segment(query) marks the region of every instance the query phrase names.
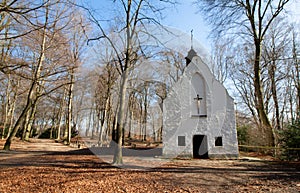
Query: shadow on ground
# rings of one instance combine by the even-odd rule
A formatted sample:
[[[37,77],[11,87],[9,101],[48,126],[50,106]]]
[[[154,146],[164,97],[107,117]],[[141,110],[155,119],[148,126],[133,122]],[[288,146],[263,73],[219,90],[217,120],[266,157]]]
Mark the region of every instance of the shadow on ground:
[[[87,148],[70,151],[64,152],[48,152],[49,154],[58,155],[114,155],[114,148],[104,147],[90,147],[92,148]],[[123,156],[130,156],[137,157],[135,156],[144,157],[153,157],[162,156],[162,148],[140,148],[136,149],[130,148],[123,148],[122,151]]]
[[[218,190],[228,190],[231,192],[238,189],[245,192],[250,191],[271,191],[270,186],[276,190],[286,190],[285,187],[291,187],[286,191],[291,192],[297,189],[297,184],[300,184],[300,163],[268,161],[228,160],[185,160],[154,158],[152,157],[161,155],[161,148],[147,149],[123,149],[123,157],[134,162],[137,156],[146,161],[155,159],[164,163],[157,167],[146,168],[134,165],[127,167],[134,170],[126,170],[107,163],[101,159],[99,155],[110,156],[114,153],[113,148],[106,148],[94,147],[89,149],[80,149],[68,151],[0,151],[0,179],[6,179],[2,183],[3,187],[11,181],[14,182],[15,176],[19,176],[19,183],[23,182],[25,176],[33,182],[39,184],[25,187],[20,185],[20,190],[32,190],[36,188],[37,192],[50,188],[56,183],[57,187],[61,188],[61,183],[65,183],[65,189],[49,190],[51,192],[73,189],[75,191],[79,184],[86,182],[89,188],[94,181],[96,189],[90,191],[99,191],[99,187],[103,187],[104,192],[110,189],[119,192],[111,188],[117,187],[114,183],[119,183],[119,187],[127,186],[128,189],[135,186],[146,188],[152,187],[152,192],[155,190],[168,190],[172,193],[175,188],[182,191],[199,192],[199,190],[208,190],[214,192]],[[47,184],[39,190],[40,184]],[[13,189],[16,193],[19,189]],[[158,185],[162,189],[157,189]],[[90,190],[86,188],[86,193]],[[14,188],[17,186],[9,186]],[[11,176],[9,179],[7,175]]]

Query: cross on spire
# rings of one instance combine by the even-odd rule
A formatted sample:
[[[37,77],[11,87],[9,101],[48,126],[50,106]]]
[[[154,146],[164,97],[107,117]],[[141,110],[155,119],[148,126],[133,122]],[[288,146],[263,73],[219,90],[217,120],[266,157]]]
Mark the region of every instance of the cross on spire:
[[[191,49],[193,49],[193,28],[191,31]]]

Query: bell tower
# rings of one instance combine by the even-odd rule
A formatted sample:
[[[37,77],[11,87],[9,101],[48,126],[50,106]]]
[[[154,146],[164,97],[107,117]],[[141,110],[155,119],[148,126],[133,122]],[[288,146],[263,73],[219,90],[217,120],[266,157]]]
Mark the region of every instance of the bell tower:
[[[193,30],[191,30],[191,48],[189,52],[188,53],[187,57],[185,57],[186,61],[186,66],[188,66],[188,65],[192,60],[194,56],[197,56],[197,54],[195,50],[193,48]]]

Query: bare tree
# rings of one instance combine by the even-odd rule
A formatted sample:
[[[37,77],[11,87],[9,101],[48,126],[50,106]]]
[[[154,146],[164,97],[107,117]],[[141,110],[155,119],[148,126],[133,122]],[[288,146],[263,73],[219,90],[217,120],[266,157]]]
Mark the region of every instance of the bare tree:
[[[248,38],[248,40],[253,45],[255,50],[253,54],[253,80],[255,97],[254,99],[256,110],[258,114],[262,132],[266,138],[264,139],[265,145],[274,146],[274,137],[271,124],[264,105],[264,99],[261,75],[262,67],[261,63],[262,43],[264,38],[275,18],[276,18],[283,12],[284,8],[289,2],[289,0],[252,0],[254,1],[246,0],[237,0],[233,1],[229,0],[218,0],[214,1],[206,0],[197,0],[196,2],[202,12],[207,14],[207,19],[213,24],[215,34],[219,36],[228,32],[239,34],[244,38]]]
[[[49,6],[51,4],[49,0],[39,1],[14,0],[5,0],[0,3],[1,24],[0,29],[0,39],[3,40],[15,39],[26,35],[32,32],[42,29],[42,26],[36,24],[32,22],[32,18],[34,13],[38,10],[42,10],[45,6]],[[25,31],[14,30],[11,30],[8,35],[3,35],[2,30],[10,26],[12,23],[16,29],[18,24],[19,25],[26,26],[32,26]],[[58,3],[54,1],[53,1],[53,3]]]
[[[229,69],[231,64],[233,63],[233,57],[231,51],[231,45],[233,42],[229,39],[224,39],[220,38],[215,41],[213,47],[211,56],[212,58],[212,71],[215,77],[220,83],[224,84],[230,75],[229,76],[230,71]]]
[[[122,164],[122,151],[123,127],[125,118],[126,110],[126,97],[129,77],[132,70],[136,64],[139,56],[143,55],[143,48],[141,44],[142,41],[141,36],[145,36],[152,37],[151,32],[149,32],[145,23],[149,22],[156,25],[160,25],[159,20],[157,20],[157,16],[161,15],[162,9],[161,3],[175,3],[171,0],[162,1],[159,6],[159,4],[155,2],[146,0],[129,0],[125,1],[122,0],[113,2],[119,3],[122,9],[120,17],[119,16],[118,21],[121,25],[119,29],[114,29],[124,35],[124,44],[119,48],[113,40],[104,30],[100,22],[96,18],[92,16],[94,20],[100,31],[99,37],[93,39],[106,39],[109,43],[116,56],[115,56],[117,63],[117,68],[121,75],[121,79],[119,95],[119,100],[117,128],[117,142],[116,149],[113,162],[115,164]]]
[[[35,26],[40,26],[39,30],[35,30],[25,36],[25,35],[18,39],[25,53],[32,52],[26,56],[33,56],[26,58],[24,67],[14,70],[15,74],[27,80],[24,85],[28,84],[28,89],[26,101],[23,109],[13,127],[12,131],[8,137],[4,148],[7,150],[10,148],[11,140],[16,134],[19,128],[23,126],[24,132],[24,137],[28,138],[31,131],[32,125],[35,121],[47,127],[49,122],[45,120],[50,118],[49,113],[40,113],[41,116],[39,120],[35,117],[38,104],[43,101],[39,100],[67,84],[68,85],[72,85],[74,81],[73,77],[67,75],[72,74],[72,69],[79,64],[79,58],[77,42],[72,39],[68,35],[72,26],[80,26],[77,21],[74,21],[74,17],[66,17],[71,14],[67,11],[69,7],[63,1],[57,0],[43,6],[37,16],[33,18],[31,22]],[[80,37],[77,33],[76,38]]]
[[[35,93],[38,86],[38,82],[41,75],[42,64],[43,64],[45,58],[46,38],[46,27],[48,23],[48,19],[49,17],[48,13],[48,9],[46,6],[46,9],[43,27],[42,34],[42,38],[40,46],[40,54],[38,58],[36,69],[34,73],[33,80],[29,90],[26,105],[23,110],[16,123],[12,131],[9,135],[4,146],[4,150],[9,150],[13,138],[16,134],[18,130],[21,125],[24,118],[29,111],[32,106],[36,101],[37,100],[36,95]]]
[[[166,89],[170,88],[173,84],[177,82],[182,75],[186,67],[186,63],[184,59],[186,57],[181,53],[185,53],[183,52],[179,52],[174,50],[168,49],[163,49],[163,50],[159,52],[160,59],[159,63],[161,64],[158,67],[157,71],[163,79],[159,81],[166,83]]]
[[[78,11],[80,10],[75,10],[71,15],[72,24],[68,40],[69,49],[68,56],[68,61],[69,59],[71,65],[69,70],[70,82],[68,93],[68,103],[67,122],[68,134],[67,143],[70,144],[71,138],[72,128],[73,126],[75,130],[78,123],[74,123],[73,112],[73,95],[74,95],[73,91],[76,78],[76,71],[81,64],[81,60],[84,46],[87,40],[86,38],[86,34],[88,30],[88,25],[84,18],[82,17],[83,15]]]
[[[107,137],[107,132],[105,129],[105,122],[107,126],[107,124],[109,113],[111,108],[110,106],[112,98],[112,94],[113,86],[115,86],[115,83],[118,76],[118,73],[115,68],[113,62],[109,61],[111,62],[107,62],[106,66],[104,68],[102,73],[99,77],[98,83],[100,83],[98,86],[95,98],[98,107],[100,108],[99,111],[101,111],[100,122],[99,142],[99,146],[105,143],[107,143],[108,135]]]
[[[299,120],[300,118],[300,71],[299,66],[300,62],[299,57],[299,50],[300,50],[299,46],[300,42],[296,42],[297,40],[297,35],[295,31],[293,31],[292,42],[293,48],[292,46],[293,62],[295,71],[293,71],[293,78],[295,82],[296,88],[296,102],[297,106],[296,111],[296,119],[293,120]]]
[[[289,24],[282,18],[277,18],[271,26],[270,24],[270,29],[265,38],[263,42],[262,50],[263,48],[262,57],[262,63],[267,66],[268,79],[267,82],[270,87],[270,91],[272,99],[273,109],[274,109],[272,114],[274,115],[273,122],[274,127],[275,131],[281,130],[283,126],[281,123],[281,117],[280,113],[282,108],[284,108],[283,99],[285,98],[284,93],[283,87],[284,83],[288,78],[288,74],[282,72],[288,72],[287,66],[289,66],[289,60],[290,60],[288,56],[291,45],[291,28]]]

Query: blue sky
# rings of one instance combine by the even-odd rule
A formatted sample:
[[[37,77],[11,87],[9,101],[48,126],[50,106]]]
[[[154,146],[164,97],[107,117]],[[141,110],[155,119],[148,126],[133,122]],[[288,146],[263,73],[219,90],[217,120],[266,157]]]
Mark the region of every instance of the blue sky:
[[[195,5],[191,5],[194,0],[185,0],[180,3],[176,8],[168,11],[166,19],[164,22],[165,25],[172,27],[174,27],[183,32],[190,34],[190,31],[193,29],[194,38],[199,41],[202,45],[206,45],[210,44],[208,38],[210,28],[205,23],[200,13],[197,13],[197,9]]]
[[[210,50],[211,42],[208,37],[210,29],[208,25],[205,23],[203,18],[200,13],[197,13],[197,7],[193,3],[194,0],[178,0],[179,4],[174,7],[165,10],[164,14],[166,18],[161,22],[166,26],[173,28],[190,36],[190,32],[193,28],[194,39],[207,49],[209,54]],[[82,0],[88,3],[94,10],[97,14],[99,18],[107,19],[111,19],[115,13],[113,11],[113,7],[111,7],[116,5],[110,0]],[[299,12],[300,8],[300,0],[292,0],[286,10],[291,10],[292,16],[290,16],[290,20],[296,22],[300,25],[300,16]]]
[[[164,25],[174,29],[174,28],[178,31],[183,33],[185,37],[180,40],[176,40],[178,44],[182,45],[183,42],[186,47],[182,50],[176,50],[179,51],[183,51],[187,53],[190,45],[190,32],[193,28],[195,45],[196,41],[206,48],[206,53],[210,54],[211,41],[208,38],[209,33],[210,29],[205,23],[203,17],[197,11],[197,7],[191,3],[195,0],[177,0],[180,2],[177,6],[172,9],[166,10],[165,14],[166,18],[162,22]],[[114,14],[113,9],[112,5],[116,5],[110,0],[81,0],[88,3],[94,10],[98,18],[104,19],[112,19]],[[300,26],[300,0],[291,0],[290,5],[286,7],[286,10],[290,11],[291,16],[289,16],[289,20],[295,22]],[[194,47],[199,56],[204,56],[203,54],[201,55],[201,49],[199,49],[194,45]],[[229,88],[233,88],[233,86],[226,86]],[[230,90],[229,93],[234,92],[234,90]],[[209,58],[208,54],[206,58]],[[233,94],[230,95],[234,96]]]
[[[173,8],[167,9],[164,13],[165,19],[161,22],[165,25],[169,27],[174,28],[180,31],[189,35],[193,28],[194,39],[203,45],[211,45],[207,37],[209,33],[209,29],[207,25],[205,25],[204,21],[200,14],[195,13],[197,12],[196,6],[192,5],[193,0],[183,0],[185,1],[180,1],[178,5]],[[113,5],[112,0],[83,0],[86,2],[97,12],[99,18],[103,18],[110,19],[110,14],[113,14],[112,8],[111,6]]]

